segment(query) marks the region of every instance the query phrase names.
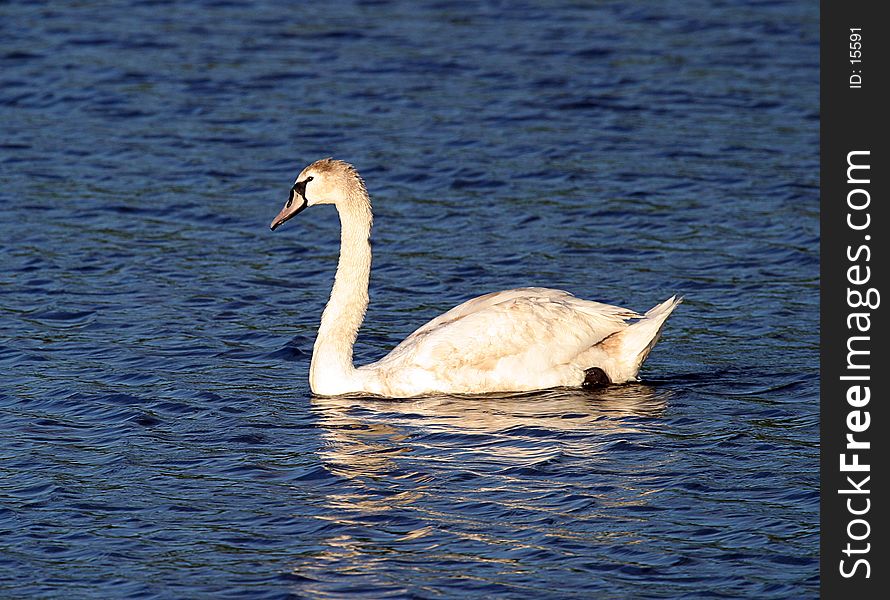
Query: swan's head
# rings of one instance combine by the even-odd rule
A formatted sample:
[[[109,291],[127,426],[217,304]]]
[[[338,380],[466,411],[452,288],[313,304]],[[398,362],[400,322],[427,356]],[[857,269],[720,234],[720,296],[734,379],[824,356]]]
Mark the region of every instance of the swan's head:
[[[273,230],[310,206],[322,204],[347,205],[357,202],[369,202],[364,182],[351,164],[330,157],[313,162],[300,173],[291,189],[288,201],[271,223],[270,228]]]

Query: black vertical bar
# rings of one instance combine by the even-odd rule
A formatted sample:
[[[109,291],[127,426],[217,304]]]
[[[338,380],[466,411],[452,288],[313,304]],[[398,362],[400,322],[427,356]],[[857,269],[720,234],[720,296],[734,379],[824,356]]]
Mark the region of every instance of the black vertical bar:
[[[890,597],[890,567],[886,518],[890,475],[886,467],[890,453],[888,417],[890,366],[883,350],[888,345],[887,314],[890,295],[885,237],[890,236],[890,198],[887,139],[890,116],[890,57],[888,51],[890,23],[879,14],[880,2],[821,1],[821,378],[821,582],[823,598],[862,599]]]

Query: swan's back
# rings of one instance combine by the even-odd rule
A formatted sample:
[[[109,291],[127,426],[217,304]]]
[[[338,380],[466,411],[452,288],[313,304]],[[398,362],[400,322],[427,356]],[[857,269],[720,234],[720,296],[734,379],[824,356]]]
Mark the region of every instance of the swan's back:
[[[581,311],[614,323],[624,323],[625,319],[640,318],[637,313],[620,307],[579,299],[567,291],[538,287],[525,287],[489,293],[469,300],[453,308],[430,321],[418,329],[407,338],[400,345],[410,342],[414,337],[439,328],[449,323],[499,305],[512,300],[524,298],[529,299],[541,306],[551,302],[566,306],[572,306]]]
[[[414,332],[385,357],[366,368],[377,370],[384,381],[395,387],[413,385],[472,391],[482,389],[538,389],[563,385],[578,385],[583,378],[583,367],[576,360],[585,352],[608,337],[628,327],[626,320],[641,317],[637,313],[620,307],[580,299],[565,291],[542,288],[518,288],[484,295],[465,302],[431,321]]]

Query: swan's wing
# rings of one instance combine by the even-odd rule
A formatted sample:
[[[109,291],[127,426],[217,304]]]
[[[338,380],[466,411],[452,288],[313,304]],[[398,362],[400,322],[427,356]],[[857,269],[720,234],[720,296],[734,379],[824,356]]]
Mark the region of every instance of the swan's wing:
[[[489,293],[466,301],[435,318],[419,328],[402,342],[406,343],[413,337],[438,328],[444,324],[467,316],[513,299],[522,298],[534,298],[540,300],[567,301],[571,300],[598,307],[604,312],[608,313],[610,309],[614,309],[623,314],[631,315],[623,318],[636,318],[640,316],[632,312],[621,308],[589,301],[579,300],[567,291],[538,287],[525,287]]]
[[[640,317],[635,312],[618,307],[579,299],[564,291],[541,288],[521,288],[487,295],[466,302],[431,321],[413,333],[378,364],[409,365],[432,370],[471,368],[483,370],[495,370],[501,361],[508,360],[517,365],[535,365],[536,370],[564,364],[606,337],[626,327],[625,320]]]

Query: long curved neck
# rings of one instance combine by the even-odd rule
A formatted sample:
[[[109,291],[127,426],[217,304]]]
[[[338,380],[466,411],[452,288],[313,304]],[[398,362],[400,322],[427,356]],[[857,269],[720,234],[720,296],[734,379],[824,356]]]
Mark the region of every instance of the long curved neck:
[[[368,290],[372,255],[369,241],[372,223],[370,201],[365,191],[357,189],[351,192],[350,201],[337,206],[341,227],[341,245],[338,265],[330,299],[324,310],[314,348],[310,368],[310,386],[315,394],[332,395],[361,390],[357,380],[358,375],[353,364],[353,347],[369,301]]]

